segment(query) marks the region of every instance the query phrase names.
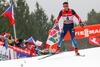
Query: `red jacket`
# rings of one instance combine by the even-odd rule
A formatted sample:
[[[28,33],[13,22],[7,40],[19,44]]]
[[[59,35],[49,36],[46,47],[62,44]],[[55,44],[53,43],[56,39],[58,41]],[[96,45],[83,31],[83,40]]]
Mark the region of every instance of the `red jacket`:
[[[31,46],[26,48],[27,51],[30,51],[30,55],[32,56],[36,56],[37,55],[36,52],[35,48],[32,44]]]
[[[69,24],[75,22],[73,20],[73,16],[74,16],[79,20],[77,21],[82,22],[80,16],[79,18],[78,14],[72,9],[67,10],[69,11],[61,10],[56,20],[55,24],[58,24],[60,18],[62,17],[62,18],[64,22],[64,23]]]

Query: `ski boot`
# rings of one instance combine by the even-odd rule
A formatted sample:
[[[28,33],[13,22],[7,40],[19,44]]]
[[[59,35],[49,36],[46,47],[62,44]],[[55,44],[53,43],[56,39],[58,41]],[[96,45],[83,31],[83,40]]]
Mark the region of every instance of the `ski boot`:
[[[75,53],[76,55],[80,55],[79,51],[78,53],[78,48],[75,48]]]

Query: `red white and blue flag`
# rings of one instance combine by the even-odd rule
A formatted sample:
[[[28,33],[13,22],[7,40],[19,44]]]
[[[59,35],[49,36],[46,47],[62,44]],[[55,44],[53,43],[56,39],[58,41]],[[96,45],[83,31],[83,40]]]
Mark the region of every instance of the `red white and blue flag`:
[[[35,45],[35,40],[31,37],[27,40],[25,41],[31,44],[34,45]]]
[[[60,34],[61,34],[61,29],[59,28],[59,25],[58,25],[58,29],[57,26],[53,27],[52,29],[49,30],[49,32],[48,31],[49,35],[48,35],[48,38],[46,44],[46,48],[50,50],[56,50],[58,45],[59,39],[60,38]],[[57,28],[57,29],[56,28]]]
[[[12,25],[16,23],[15,22],[13,11],[13,5],[9,5],[11,6],[2,14],[2,16],[7,17],[11,20],[10,21],[9,23]]]

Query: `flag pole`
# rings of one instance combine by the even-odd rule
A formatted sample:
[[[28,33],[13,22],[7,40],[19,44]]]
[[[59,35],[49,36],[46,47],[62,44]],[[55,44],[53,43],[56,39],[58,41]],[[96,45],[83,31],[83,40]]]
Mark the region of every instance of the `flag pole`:
[[[13,24],[14,35],[14,39],[16,39],[16,31],[15,24]]]
[[[15,24],[13,24],[13,28],[14,34],[14,39],[16,39],[16,31]],[[11,0],[11,4],[13,5],[13,0]],[[13,7],[13,12],[14,14],[14,5]],[[13,16],[14,16],[15,15],[13,15]]]

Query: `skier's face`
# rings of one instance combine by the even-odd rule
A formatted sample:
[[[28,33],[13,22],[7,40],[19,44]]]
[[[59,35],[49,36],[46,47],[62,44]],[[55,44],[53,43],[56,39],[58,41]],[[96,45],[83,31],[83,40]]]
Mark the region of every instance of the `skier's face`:
[[[63,4],[63,6],[64,10],[68,10],[69,8],[68,4]]]

